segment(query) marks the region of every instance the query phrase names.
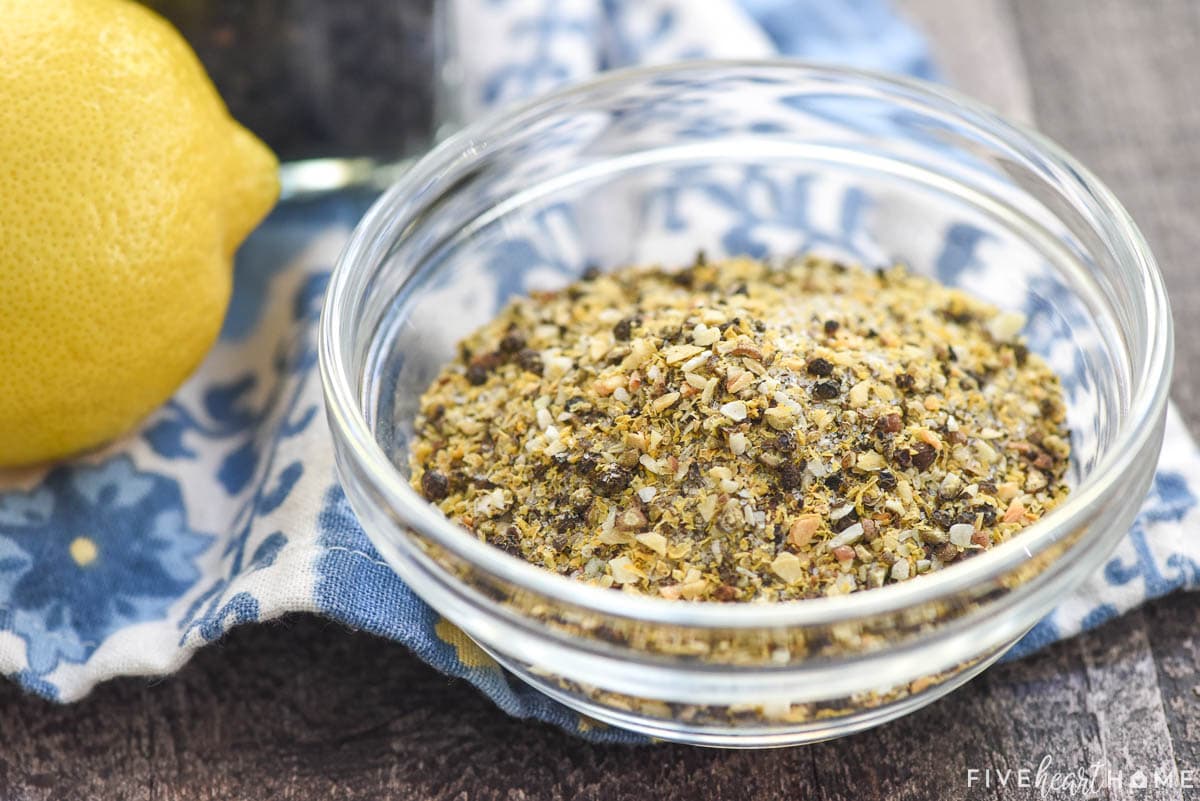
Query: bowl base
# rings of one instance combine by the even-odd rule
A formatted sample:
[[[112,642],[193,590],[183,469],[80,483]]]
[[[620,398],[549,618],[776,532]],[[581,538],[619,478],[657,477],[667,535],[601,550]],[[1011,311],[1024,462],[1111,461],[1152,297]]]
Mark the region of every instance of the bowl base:
[[[539,674],[480,643],[480,647],[517,678],[558,702],[597,721],[658,740],[705,747],[732,749],[755,749],[788,747],[832,740],[878,726],[918,710],[961,686],[990,666],[1016,643],[1018,637],[979,659],[958,673],[925,689],[876,706],[864,707],[838,715],[794,723],[776,724],[689,722],[657,717],[599,702],[565,687],[551,675]],[[846,698],[846,707],[851,707],[854,702]]]

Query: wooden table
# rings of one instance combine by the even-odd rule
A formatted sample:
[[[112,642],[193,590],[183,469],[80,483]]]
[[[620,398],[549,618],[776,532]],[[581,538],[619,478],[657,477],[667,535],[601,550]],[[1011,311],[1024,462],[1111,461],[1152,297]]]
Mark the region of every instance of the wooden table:
[[[304,616],[240,629],[202,652],[177,675],[150,682],[136,678],[109,682],[81,703],[62,707],[24,696],[13,685],[0,685],[0,799],[572,799],[886,799],[1037,798],[1035,789],[967,787],[968,769],[1034,769],[1048,755],[1057,769],[1073,770],[1103,759],[1122,772],[1173,766],[1200,771],[1200,594],[1170,597],[1020,662],[995,668],[951,696],[899,722],[834,743],[772,752],[720,752],[673,746],[635,749],[589,745],[548,726],[509,719],[469,686],[432,671],[395,644]],[[1168,278],[1179,332],[1175,396],[1193,430],[1200,429],[1200,272],[1194,266],[1200,243],[1200,103],[1200,4],[1189,0],[905,0],[902,5],[925,24],[953,81],[1010,112],[1036,121],[1108,181],[1143,226]],[[1099,798],[1178,799],[1200,796],[1200,790],[1153,788],[1103,792]],[[1072,793],[1049,793],[1046,798],[1082,798]]]

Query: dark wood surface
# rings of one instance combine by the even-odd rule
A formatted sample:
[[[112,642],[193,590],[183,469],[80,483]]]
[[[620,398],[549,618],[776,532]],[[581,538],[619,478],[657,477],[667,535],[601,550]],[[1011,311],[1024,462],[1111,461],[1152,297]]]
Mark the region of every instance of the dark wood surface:
[[[1127,777],[1137,768],[1200,770],[1200,594],[1172,596],[1015,664],[997,666],[955,694],[907,718],[844,740],[799,749],[737,753],[668,746],[629,748],[591,746],[545,725],[509,719],[468,685],[433,672],[397,645],[304,616],[243,628],[203,651],[178,674],[158,680],[128,679],[109,682],[80,703],[62,707],[24,696],[12,685],[0,684],[0,799],[507,799],[843,799],[1084,798],[1188,799],[1200,791],[1166,787],[1102,791],[1098,796],[967,785],[968,770],[1035,768],[1048,755],[1057,769],[1074,770],[1104,759]],[[1190,0],[905,0],[904,6],[923,19],[967,85],[1000,104],[1030,102],[1024,111],[1108,180],[1144,228],[1168,276],[1179,333],[1175,397],[1194,432],[1200,424],[1200,276],[1192,256],[1200,246],[1200,110],[1195,91],[1200,80],[1200,4]],[[1016,44],[1019,64],[976,64],[993,50]],[[978,16],[978,24],[1005,28],[965,37],[949,21]],[[1026,76],[1027,88],[995,83],[1003,71]]]

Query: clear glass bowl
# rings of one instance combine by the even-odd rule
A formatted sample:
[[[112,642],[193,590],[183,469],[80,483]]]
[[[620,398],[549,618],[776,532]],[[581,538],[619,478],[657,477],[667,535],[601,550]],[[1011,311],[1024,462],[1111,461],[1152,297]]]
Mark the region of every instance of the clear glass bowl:
[[[1108,190],[1056,146],[961,97],[919,82],[789,62],[691,64],[615,73],[469,127],[424,158],[381,199],[356,229],[332,277],[321,325],[320,362],[341,479],[352,506],[378,550],[415,591],[523,680],[596,719],[665,739],[721,746],[783,745],[834,737],[878,724],[928,703],[983,670],[1099,565],[1127,530],[1150,481],[1161,443],[1172,353],[1172,325],[1163,283],[1144,240]],[[565,285],[589,267],[689,263],[700,248],[713,255],[783,256],[814,251],[871,265],[897,260],[1029,317],[1024,335],[1064,378],[1073,446],[1072,493],[1064,504],[1008,542],[935,573],[848,596],[770,604],[685,603],[597,589],[535,567],[477,540],[410,489],[407,448],[419,396],[462,338],[515,294]]]

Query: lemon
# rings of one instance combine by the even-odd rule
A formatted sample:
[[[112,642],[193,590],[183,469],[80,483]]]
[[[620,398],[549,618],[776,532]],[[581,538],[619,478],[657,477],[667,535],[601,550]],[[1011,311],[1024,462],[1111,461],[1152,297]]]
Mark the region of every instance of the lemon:
[[[140,5],[124,0],[0,0],[0,285],[0,467],[41,462],[97,446],[129,430],[170,395],[195,368],[216,339],[231,292],[232,256],[240,243],[269,210],[278,196],[278,164],[272,152],[233,120],[191,49],[169,24]]]

